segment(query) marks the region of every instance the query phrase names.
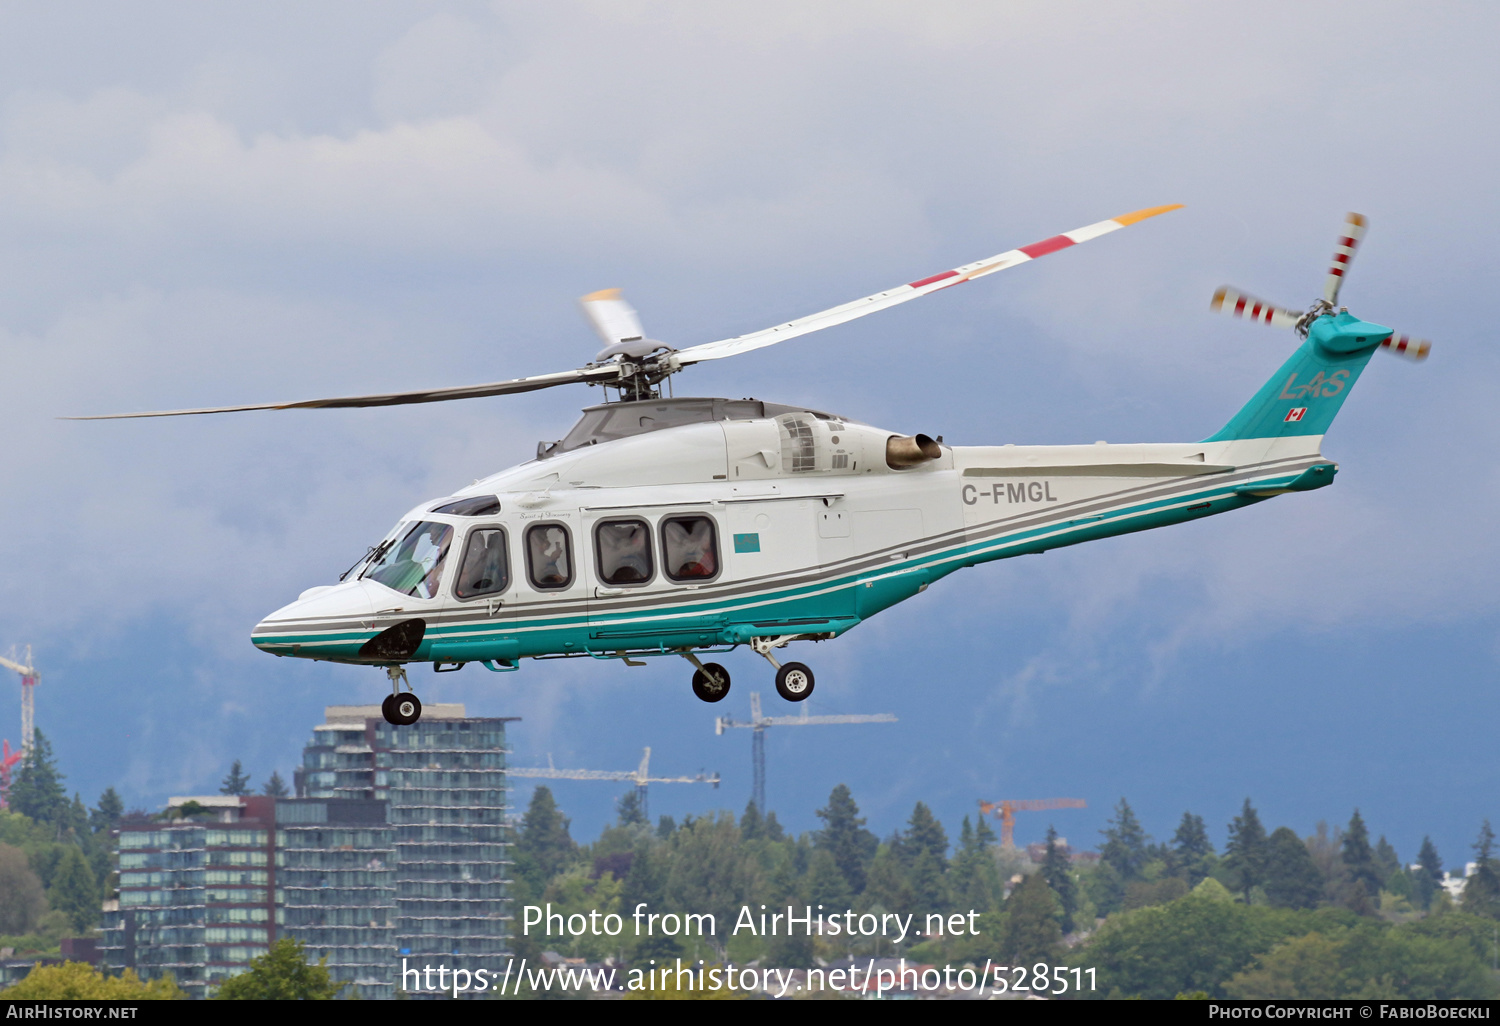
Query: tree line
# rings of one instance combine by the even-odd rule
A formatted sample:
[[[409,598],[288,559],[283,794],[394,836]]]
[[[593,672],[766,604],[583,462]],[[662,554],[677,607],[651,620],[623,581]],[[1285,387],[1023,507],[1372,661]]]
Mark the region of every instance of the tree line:
[[[882,839],[869,829],[848,786],[838,785],[817,814],[821,828],[794,837],[751,803],[738,818],[726,812],[648,824],[633,791],[620,800],[617,817],[593,843],[578,844],[550,788],[537,787],[515,834],[513,908],[519,925],[521,905],[551,903],[554,912],[630,913],[642,901],[652,910],[709,913],[722,925],[716,937],[551,936],[515,934],[515,953],[538,958],[546,950],[596,961],[612,957],[627,964],[680,957],[797,968],[841,958],[897,955],[932,963],[1050,964],[1097,968],[1098,997],[1482,997],[1500,994],[1500,979],[1491,967],[1500,926],[1500,865],[1488,820],[1473,847],[1477,867],[1456,903],[1442,886],[1443,862],[1425,837],[1414,865],[1405,865],[1383,836],[1374,841],[1358,809],[1344,828],[1321,825],[1307,838],[1284,826],[1268,832],[1249,799],[1229,826],[1229,842],[1218,852],[1201,817],[1187,812],[1169,842],[1155,843],[1122,798],[1092,854],[1072,852],[1052,828],[1034,854],[1001,847],[986,820],[964,817],[955,843],[929,807],[918,801],[904,827]],[[980,936],[931,938],[727,936],[741,905],[912,913],[979,912]]]
[[[92,808],[86,807],[77,792],[69,800],[51,745],[42,731],[36,730],[31,747],[13,777],[8,794],[9,811],[0,812],[0,947],[14,948],[18,953],[55,950],[63,937],[84,934],[98,923],[102,901],[113,892],[112,833],[124,814],[123,803],[114,788],[107,788]]]

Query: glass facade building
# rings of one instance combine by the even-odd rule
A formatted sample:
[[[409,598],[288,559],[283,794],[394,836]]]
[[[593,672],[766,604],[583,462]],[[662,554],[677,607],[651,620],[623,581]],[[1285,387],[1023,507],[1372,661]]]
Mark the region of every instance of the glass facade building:
[[[312,957],[324,957],[335,981],[355,984],[366,997],[393,997],[394,839],[385,801],[305,801],[255,796],[212,796],[171,799],[168,820],[122,825],[118,841],[119,897],[117,906],[105,914],[100,947],[103,963],[153,978],[170,971],[190,997],[207,997],[220,982],[246,969],[280,935],[302,940]]]
[[[325,723],[316,728],[296,777],[298,794],[310,798],[356,799],[388,802],[396,849],[396,955],[467,957],[488,960],[508,951],[510,843],[507,820],[505,724],[515,718],[469,718],[462,705],[427,705],[418,724],[397,727],[385,722],[377,706],[328,707]]]

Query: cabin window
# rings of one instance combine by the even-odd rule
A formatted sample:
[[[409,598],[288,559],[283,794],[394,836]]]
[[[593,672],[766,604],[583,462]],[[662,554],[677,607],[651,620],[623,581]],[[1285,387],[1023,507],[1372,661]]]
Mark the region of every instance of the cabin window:
[[[647,583],[654,575],[649,526],[645,521],[636,519],[602,521],[594,528],[599,578],[601,583],[609,585],[629,585]]]
[[[509,578],[506,535],[502,528],[485,528],[473,529],[469,534],[454,591],[459,600],[504,592],[509,587]]]
[[[665,519],[661,527],[665,572],[670,579],[681,582],[705,580],[714,578],[720,572],[715,524],[710,518],[701,516],[684,516]]]
[[[403,594],[427,598],[436,596],[453,534],[452,525],[436,522],[418,522],[397,543],[389,547],[362,577],[376,581]]]
[[[468,517],[493,516],[501,512],[501,506],[496,496],[477,496],[454,501],[434,508],[431,512],[441,514]]]
[[[554,590],[568,587],[573,581],[571,544],[569,530],[562,524],[551,523],[534,525],[528,528],[525,536],[529,578],[532,586],[540,590]]]

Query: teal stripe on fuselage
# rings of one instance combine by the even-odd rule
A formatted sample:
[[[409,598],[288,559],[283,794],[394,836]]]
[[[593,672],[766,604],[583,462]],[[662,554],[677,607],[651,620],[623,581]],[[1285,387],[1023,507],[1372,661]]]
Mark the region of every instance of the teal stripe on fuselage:
[[[490,641],[507,648],[494,658],[639,649],[696,647],[743,642],[756,635],[793,633],[797,620],[822,621],[801,625],[803,633],[840,633],[959,568],[1193,520],[1253,504],[1269,496],[1242,493],[1249,485],[1270,491],[1297,481],[1305,468],[1299,465],[1294,471],[1246,482],[1235,481],[1087,516],[1065,514],[1049,523],[979,541],[966,541],[938,552],[894,561],[819,582],[775,590],[726,602],[720,599],[658,609],[543,617],[499,623],[432,625],[415,659],[429,659],[433,644]],[[378,632],[372,628],[296,634],[264,635],[253,642],[269,651],[335,661],[360,662],[357,649]]]

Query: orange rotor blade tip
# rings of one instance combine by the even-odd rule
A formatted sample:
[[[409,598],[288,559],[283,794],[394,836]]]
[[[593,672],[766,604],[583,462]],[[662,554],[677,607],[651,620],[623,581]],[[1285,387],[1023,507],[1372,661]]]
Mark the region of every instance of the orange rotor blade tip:
[[[1112,219],[1123,226],[1127,226],[1158,215],[1183,208],[1184,204],[1172,204],[1138,210]]]
[[[1216,311],[1221,309],[1225,301],[1227,292],[1227,286],[1221,286],[1214,293],[1211,303],[1211,309]]]

